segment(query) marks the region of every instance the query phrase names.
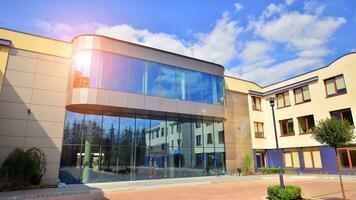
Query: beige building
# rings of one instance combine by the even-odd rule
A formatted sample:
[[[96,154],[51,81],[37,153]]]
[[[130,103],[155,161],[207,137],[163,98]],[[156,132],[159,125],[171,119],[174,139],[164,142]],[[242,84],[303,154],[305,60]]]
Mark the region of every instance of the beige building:
[[[15,147],[23,148],[38,147],[46,154],[47,161],[46,172],[42,182],[54,184],[59,180],[66,183],[81,183],[187,177],[235,173],[237,168],[241,168],[243,158],[247,155],[253,157],[255,169],[270,166],[277,166],[279,153],[273,150],[275,146],[271,109],[266,99],[272,96],[277,97],[276,119],[280,145],[283,149],[283,165],[297,170],[306,171],[310,169],[328,172],[333,172],[336,163],[331,161],[335,153],[315,142],[309,133],[318,120],[332,116],[351,121],[356,108],[353,101],[356,92],[352,84],[355,80],[355,69],[352,65],[356,60],[356,54],[345,55],[328,66],[294,78],[265,87],[260,86],[251,82],[224,75],[224,66],[160,50],[96,35],[79,35],[70,42],[66,42],[6,29],[0,29],[0,165]],[[345,167],[355,168],[355,151],[352,147],[340,151]]]

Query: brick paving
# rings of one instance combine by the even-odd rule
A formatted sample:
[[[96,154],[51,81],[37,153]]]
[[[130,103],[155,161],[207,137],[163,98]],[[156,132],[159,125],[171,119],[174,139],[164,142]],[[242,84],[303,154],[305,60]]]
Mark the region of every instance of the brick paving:
[[[70,199],[87,200],[99,200],[103,199],[124,200],[231,200],[255,200],[259,200],[262,196],[266,195],[266,188],[271,185],[278,184],[278,176],[245,176],[241,177],[227,176],[222,177],[207,177],[180,179],[153,180],[128,182],[105,183],[82,185],[69,185],[64,188],[57,188],[37,190],[9,192],[0,193],[0,200],[6,199],[29,199],[50,200],[66,200]],[[310,175],[306,176],[302,175],[285,175],[286,184],[293,185],[298,185],[302,187],[303,195],[307,197],[327,199],[340,199],[341,197],[339,182],[336,176],[332,175]],[[352,199],[356,200],[356,176],[344,176],[344,182],[348,199]]]
[[[142,189],[130,191],[113,192],[105,193],[104,195],[106,199],[125,200],[149,200],[153,199],[158,200],[233,200],[259,200],[262,196],[266,194],[266,189],[268,185],[278,184],[278,180],[254,180],[250,181],[246,181],[227,183],[206,184],[190,186],[180,186],[172,188],[152,189]],[[338,180],[333,180],[307,179],[305,180],[302,179],[298,180],[286,180],[286,184],[298,185],[302,187],[303,194],[307,197],[310,197],[326,199],[340,199],[341,197],[340,188]],[[356,200],[356,181],[345,180],[345,185],[347,198]]]

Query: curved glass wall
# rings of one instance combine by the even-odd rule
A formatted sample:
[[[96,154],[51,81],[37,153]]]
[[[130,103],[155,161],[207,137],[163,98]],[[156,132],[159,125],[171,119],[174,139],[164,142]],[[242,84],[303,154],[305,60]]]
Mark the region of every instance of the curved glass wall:
[[[121,55],[114,54],[106,52],[83,50],[75,53],[73,57],[73,75],[74,73],[73,87],[84,87],[99,88],[127,92],[154,96],[158,96],[172,99],[185,100],[216,104],[223,104],[224,98],[224,81],[223,77],[185,69],[173,66]]]
[[[225,151],[223,137],[223,123],[216,121],[201,121],[179,118],[169,118],[158,116],[135,115],[111,116],[80,114],[67,111],[66,118],[59,176],[61,181],[68,184],[135,180],[169,178],[216,175],[225,173]]]

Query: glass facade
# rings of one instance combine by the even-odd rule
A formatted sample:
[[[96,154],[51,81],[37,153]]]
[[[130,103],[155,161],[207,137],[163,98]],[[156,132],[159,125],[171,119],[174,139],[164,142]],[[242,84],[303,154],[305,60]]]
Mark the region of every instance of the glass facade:
[[[73,72],[74,76],[73,87],[86,87],[106,89],[162,97],[173,99],[184,100],[215,104],[223,104],[224,96],[224,81],[223,77],[191,70],[131,57],[93,50],[77,51],[73,57]]]
[[[223,123],[219,121],[204,121],[192,119],[156,116],[136,115],[107,116],[103,115],[80,114],[67,111],[66,116],[59,180],[68,184],[136,180],[186,177],[225,174],[225,152]]]

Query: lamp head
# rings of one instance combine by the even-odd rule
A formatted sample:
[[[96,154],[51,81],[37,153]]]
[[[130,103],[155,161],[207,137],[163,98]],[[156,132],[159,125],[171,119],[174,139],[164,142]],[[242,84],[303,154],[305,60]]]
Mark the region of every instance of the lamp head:
[[[271,97],[267,99],[270,103],[270,104],[273,108],[275,105],[275,97]]]

